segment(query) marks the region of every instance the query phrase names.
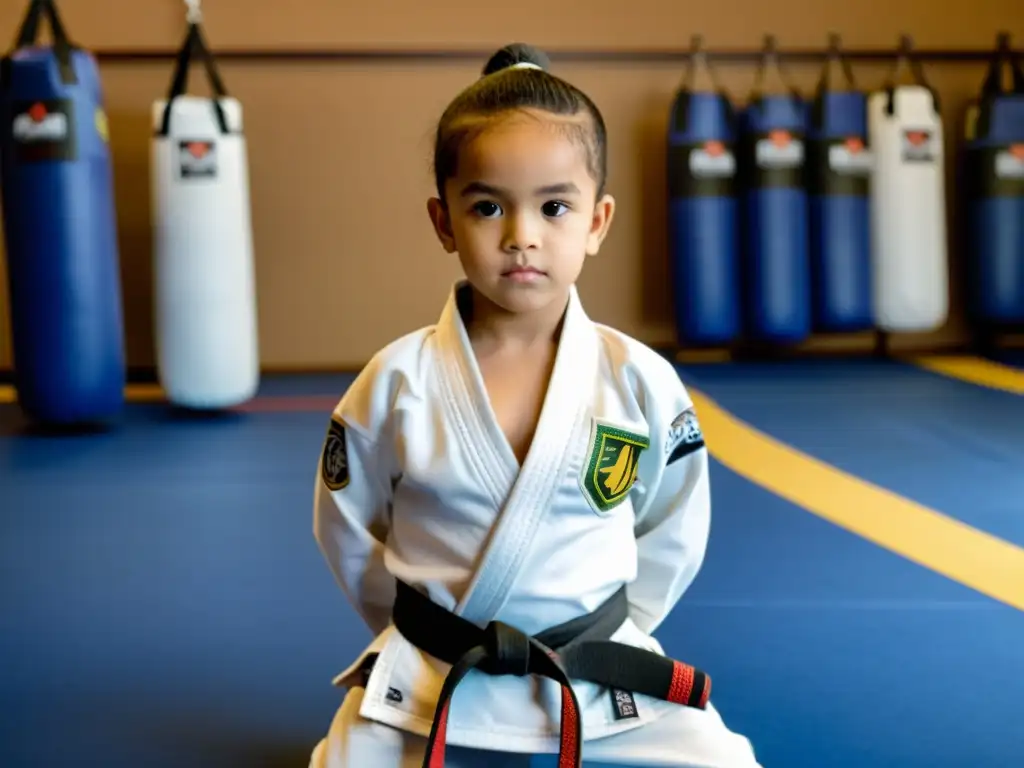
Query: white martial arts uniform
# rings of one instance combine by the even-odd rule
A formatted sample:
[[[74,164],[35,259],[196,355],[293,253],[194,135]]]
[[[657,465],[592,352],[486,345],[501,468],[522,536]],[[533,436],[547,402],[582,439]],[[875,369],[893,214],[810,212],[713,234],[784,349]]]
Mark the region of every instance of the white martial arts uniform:
[[[454,287],[438,323],[398,339],[376,354],[335,408],[319,465],[315,497],[315,536],[336,579],[376,636],[364,654],[334,681],[350,690],[326,736],[313,753],[311,768],[420,768],[439,693],[449,666],[417,650],[389,623],[397,578],[426,591],[434,602],[481,626],[497,619],[532,635],[593,610],[627,583],[629,618],[611,639],[663,653],[651,635],[699,572],[709,532],[708,460],[691,400],[671,364],[646,346],[587,317],[574,289],[571,293],[553,373],[532,445],[521,469],[490,406],[458,306],[464,283]],[[749,740],[728,730],[711,704],[704,710],[636,695],[634,716],[617,718],[610,690],[589,682],[573,682],[582,713],[585,761],[680,768],[757,768]],[[561,701],[559,684],[543,678],[487,675],[473,670],[454,691],[447,728],[447,767],[527,766],[527,753],[558,753]],[[365,685],[361,668],[367,654],[378,655]]]

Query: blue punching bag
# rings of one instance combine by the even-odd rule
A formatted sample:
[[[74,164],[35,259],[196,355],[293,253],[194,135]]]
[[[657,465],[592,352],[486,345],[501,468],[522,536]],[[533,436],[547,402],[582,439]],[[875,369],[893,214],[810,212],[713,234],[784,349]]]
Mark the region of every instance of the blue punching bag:
[[[737,206],[734,113],[728,97],[713,80],[699,38],[695,38],[689,76],[673,102],[668,138],[668,235],[677,331],[681,343],[699,346],[730,344],[741,332]]]
[[[963,161],[968,199],[967,255],[972,317],[981,324],[994,328],[1024,324],[1024,71],[1011,52],[1008,36],[1000,36],[999,44],[977,102],[969,108],[965,125],[966,144]],[[1002,87],[1003,64],[1009,64],[1012,74],[1012,85],[1008,90]]]
[[[125,377],[122,305],[111,165],[98,69],[93,57],[70,42],[52,0],[32,1],[13,50],[0,61],[0,152],[2,207],[8,268],[15,381],[20,406],[29,418],[45,426],[99,425],[119,413],[123,404]],[[33,47],[44,15],[50,19],[53,47]]]
[[[838,36],[832,35],[828,57],[810,109],[808,139],[808,185],[810,196],[810,247],[812,315],[814,330],[825,332],[852,332],[870,330],[874,325],[871,272],[870,181],[873,160],[868,144],[866,94],[857,90],[848,64],[841,56]],[[840,69],[845,81],[841,90],[835,86]]]
[[[745,204],[744,292],[746,301],[746,330],[750,341],[786,344],[804,341],[812,331],[810,303],[810,271],[808,245],[808,197],[805,185],[805,140],[807,117],[806,104],[792,87],[784,83],[777,93],[765,93],[764,88],[765,75],[772,69],[782,83],[782,72],[776,59],[774,38],[766,39],[765,55],[758,72],[758,81],[741,121],[743,154],[741,164],[746,197]]]

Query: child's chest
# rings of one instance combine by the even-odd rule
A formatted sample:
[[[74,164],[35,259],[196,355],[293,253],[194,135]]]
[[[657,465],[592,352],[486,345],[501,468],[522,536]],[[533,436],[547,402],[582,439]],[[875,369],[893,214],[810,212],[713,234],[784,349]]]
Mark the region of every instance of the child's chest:
[[[491,410],[518,462],[521,466],[529,450],[542,412],[553,362],[553,354],[515,357],[497,357],[480,361],[480,369]]]

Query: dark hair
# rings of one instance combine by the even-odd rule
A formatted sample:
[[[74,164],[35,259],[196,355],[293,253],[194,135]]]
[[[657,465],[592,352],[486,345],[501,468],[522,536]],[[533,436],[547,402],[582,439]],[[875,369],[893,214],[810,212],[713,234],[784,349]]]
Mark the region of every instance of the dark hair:
[[[597,183],[599,196],[603,194],[607,171],[606,128],[601,112],[588,96],[571,84],[547,71],[551,63],[544,53],[527,44],[511,44],[497,51],[487,62],[480,79],[460,93],[449,105],[441,117],[436,132],[434,158],[434,172],[438,195],[445,201],[445,181],[457,173],[459,150],[463,142],[482,129],[487,119],[515,110],[534,109],[571,117],[585,111],[589,116],[589,125],[567,127],[585,148],[589,171]]]

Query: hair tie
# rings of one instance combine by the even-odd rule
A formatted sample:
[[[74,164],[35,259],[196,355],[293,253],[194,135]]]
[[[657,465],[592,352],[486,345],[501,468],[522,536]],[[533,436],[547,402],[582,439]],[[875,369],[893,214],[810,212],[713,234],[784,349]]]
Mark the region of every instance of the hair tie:
[[[510,68],[513,69],[519,68],[526,69],[535,69],[542,70],[544,68],[535,63],[526,61],[514,63]]]

